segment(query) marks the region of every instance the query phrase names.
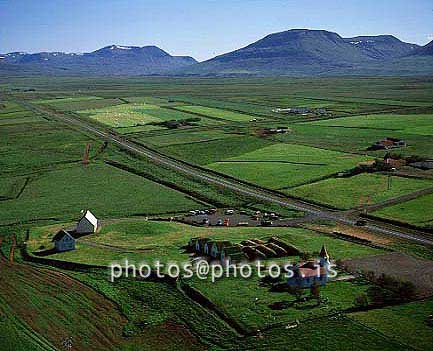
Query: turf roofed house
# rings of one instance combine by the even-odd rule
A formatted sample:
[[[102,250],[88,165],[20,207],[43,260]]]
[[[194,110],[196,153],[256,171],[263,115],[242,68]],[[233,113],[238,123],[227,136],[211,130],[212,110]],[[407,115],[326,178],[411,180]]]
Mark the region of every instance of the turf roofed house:
[[[223,240],[225,241],[216,241],[211,245],[210,252],[210,256],[214,258],[218,258],[220,256],[221,252],[224,247],[227,247],[232,245],[230,241],[229,241]],[[209,246],[209,242],[207,245]]]
[[[66,251],[75,250],[75,240],[70,233],[63,229],[62,229],[54,236],[52,240],[55,244],[55,249],[57,252],[61,252]]]
[[[309,288],[316,284],[321,285],[325,285],[328,281],[328,271],[330,263],[329,256],[326,249],[325,245],[323,245],[319,255],[319,264],[314,260],[305,262],[297,265],[293,270],[294,275],[287,280],[287,284],[290,286],[294,286],[302,288]]]
[[[94,233],[97,231],[99,223],[98,224],[98,219],[88,210],[86,210],[83,215],[80,219],[77,224],[76,231],[77,234],[89,234]]]

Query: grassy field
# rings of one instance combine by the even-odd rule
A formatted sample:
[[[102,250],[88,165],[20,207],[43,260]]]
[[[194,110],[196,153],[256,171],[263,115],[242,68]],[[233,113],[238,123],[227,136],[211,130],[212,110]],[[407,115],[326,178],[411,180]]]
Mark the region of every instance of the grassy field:
[[[201,165],[205,165],[220,161],[229,157],[234,157],[260,149],[272,143],[272,142],[266,139],[259,138],[248,136],[242,136],[230,134],[225,134],[223,139],[217,139],[208,141],[204,140],[198,142],[170,145],[165,147],[159,148],[159,150],[180,159],[193,163]]]
[[[433,194],[428,194],[415,199],[378,210],[373,213],[375,215],[381,217],[422,227],[433,227],[433,217],[431,209],[433,205]]]
[[[382,129],[388,131],[388,133],[392,133],[392,131],[399,131],[414,134],[433,135],[433,131],[432,127],[433,123],[433,115],[419,114],[406,115],[394,114],[385,114],[381,115],[368,115],[349,117],[313,122],[310,124],[320,126],[333,126],[340,127],[361,128]]]
[[[364,293],[370,285],[350,282],[335,282],[329,283],[320,289],[321,295],[326,302],[317,307],[315,300],[302,303],[296,301],[296,297],[285,292],[271,292],[269,287],[262,285],[254,272],[252,277],[247,279],[240,277],[221,278],[214,282],[204,279],[195,279],[190,284],[206,296],[226,314],[234,319],[249,331],[259,330],[274,325],[292,323],[298,321],[303,322],[310,319],[326,316],[353,307],[356,296]],[[273,304],[286,303],[288,307],[280,309],[272,309]]]
[[[202,130],[198,131],[190,130],[183,130],[167,131],[156,134],[158,135],[153,135],[133,136],[142,142],[144,142],[156,147],[163,147],[173,145],[177,145],[173,149],[179,146],[182,147],[182,144],[190,145],[191,147],[195,146],[193,144],[198,144],[205,143],[209,141],[219,140],[226,139],[230,137],[238,137],[234,134],[227,133],[222,129],[211,129],[207,130]],[[188,154],[193,154],[193,152],[188,152]],[[227,143],[227,140],[223,141]]]
[[[12,222],[26,221],[44,218],[73,218],[77,216],[80,210],[90,208],[100,217],[140,215],[147,215],[168,212],[185,211],[200,205],[184,194],[143,178],[104,164],[93,164],[86,167],[79,165],[65,168],[46,173],[41,176],[33,177],[19,199],[4,201],[0,202],[0,222]]]
[[[227,110],[203,106],[194,105],[192,106],[177,106],[176,109],[183,111],[195,113],[205,115],[211,117],[223,119],[230,121],[239,122],[247,122],[254,118],[254,117],[246,114],[234,112]]]
[[[134,127],[146,125],[153,123],[161,122],[171,120],[184,120],[197,117],[196,116],[183,112],[172,109],[162,108],[159,106],[146,103],[130,103],[116,106],[112,106],[104,108],[95,108],[78,111],[82,115],[87,116],[97,121],[117,128]],[[213,125],[221,123],[221,122],[201,117],[197,124]],[[160,129],[164,129],[162,126]]]
[[[354,168],[359,162],[367,160],[366,156],[338,152],[306,146],[293,144],[284,144],[280,143],[262,148],[239,156],[226,159],[208,166],[211,169],[223,173],[266,187],[277,189],[292,187],[298,185],[308,183],[333,174]]]
[[[315,202],[333,206],[342,209],[347,209],[363,205],[380,203],[389,199],[405,195],[421,189],[433,186],[433,181],[429,180],[408,178],[393,176],[390,181],[391,188],[388,190],[388,176],[379,174],[362,174],[346,178],[333,178],[310,184],[290,189],[287,191],[289,194],[315,201]]]
[[[400,149],[393,150],[393,152],[405,155],[417,155],[425,157],[432,157],[432,151],[431,145],[433,141],[433,137],[429,135],[413,134],[401,131],[393,131],[381,129],[348,128],[344,127],[316,126],[309,123],[297,124],[291,126],[292,132],[277,136],[276,139],[283,142],[295,143],[344,152],[353,152],[371,155],[376,157],[385,155],[386,151],[368,151],[367,149],[374,143],[387,137],[391,137],[400,138],[406,140],[408,146]],[[412,127],[416,128],[416,124]]]
[[[299,351],[306,349],[310,351],[321,351],[325,347],[334,350],[365,350],[384,351],[407,350],[407,346],[398,343],[391,338],[387,338],[373,330],[365,327],[341,316],[335,317],[323,318],[303,323],[295,329],[289,330],[284,326],[265,331],[262,338],[251,337],[246,340],[246,345],[240,350],[263,350],[270,351],[287,350],[287,345],[290,344],[290,350]]]
[[[23,178],[19,178],[3,177],[1,178],[0,179],[0,201],[13,198],[17,196],[19,192],[23,187],[27,179]]]
[[[266,228],[254,227],[250,228],[234,227],[217,228],[213,227],[196,227],[173,222],[158,222],[139,219],[135,220],[123,220],[103,226],[100,232],[81,239],[77,250],[58,254],[52,257],[63,260],[96,264],[107,265],[113,260],[121,260],[127,256],[139,261],[145,260],[152,264],[155,260],[185,262],[189,257],[182,247],[186,245],[191,237],[201,236],[238,242],[250,238],[268,239],[272,236],[278,236],[296,246],[301,250],[308,252],[318,252],[324,243],[334,259],[341,259],[381,253],[380,250],[341,240],[304,229],[298,228]],[[43,245],[43,249],[52,248],[51,238],[63,225],[53,225],[47,227],[43,227],[32,230],[28,244],[31,251],[38,251]],[[109,246],[123,249],[124,252],[110,250]],[[87,243],[96,243],[103,246],[93,247]],[[63,224],[68,228],[72,223]]]
[[[367,151],[371,144],[386,137],[404,138],[409,146],[392,152],[433,158],[432,111],[433,82],[431,78],[175,78],[153,77],[122,78],[46,77],[16,78],[0,77],[0,256],[9,257],[13,244],[3,242],[3,233],[31,233],[27,245],[30,252],[52,248],[51,238],[60,228],[74,225],[81,209],[90,208],[104,222],[100,232],[79,239],[75,251],[50,255],[50,259],[106,265],[115,260],[150,261],[157,259],[184,261],[190,258],[181,247],[194,235],[238,241],[248,238],[268,238],[275,234],[306,252],[316,253],[324,243],[334,260],[375,255],[386,251],[302,228],[195,227],[173,222],[144,220],[145,216],[166,216],[196,208],[219,207],[245,209],[251,206],[278,213],[280,209],[193,178],[104,144],[101,140],[56,121],[52,115],[29,111],[23,102],[72,114],[81,111],[83,120],[101,122],[127,137],[172,156],[253,183],[345,209],[358,206],[360,197],[370,195],[373,203],[385,201],[431,185],[429,180],[393,177],[391,190],[386,190],[386,175],[364,174],[348,178],[332,178],[333,174],[353,168],[358,162],[385,155],[385,151]],[[60,272],[47,266],[17,263],[10,265],[1,257],[0,278],[0,350],[43,350],[48,342],[60,349],[61,338],[73,334],[76,348],[80,350],[253,350],[384,350],[431,349],[431,334],[423,322],[425,314],[431,314],[431,300],[355,313],[346,311],[370,285],[359,281],[332,282],[321,290],[323,301],[319,307],[312,302],[293,303],[293,295],[271,291],[256,279],[221,279],[215,284],[200,280],[188,280],[230,318],[252,333],[260,332],[240,337],[217,314],[195,302],[174,286],[160,281],[134,281],[120,278],[114,285],[108,281],[105,269],[86,272]],[[378,216],[422,226],[433,226],[432,208],[433,196],[428,195],[373,212]],[[271,112],[277,108],[303,107],[327,109],[326,121],[317,116],[287,115]],[[391,239],[392,249],[431,259],[431,250],[420,245]],[[197,117],[201,119],[190,126],[174,129],[148,124]],[[287,125],[291,132],[259,138],[258,129]],[[90,165],[83,166],[81,161],[86,143],[91,143]],[[411,170],[418,177],[429,177],[429,172]],[[301,322],[295,329],[286,326],[297,319]],[[20,250],[15,250],[15,259],[21,263]],[[279,301],[285,303],[282,309],[274,308]]]
[[[125,103],[121,100],[116,98],[110,98],[106,99],[96,96],[80,96],[78,97],[64,97],[52,99],[41,99],[34,101],[34,103],[44,105],[48,105],[56,109],[64,111],[76,111],[90,109],[100,109]]]
[[[56,128],[49,122],[42,123],[22,124],[3,126],[0,129],[0,153],[2,156],[0,159],[0,174],[20,173],[23,174],[44,168],[52,168],[59,164],[63,164],[73,162],[77,162],[81,160],[87,142],[92,144],[90,156],[93,157],[98,151],[102,143],[82,134],[79,134],[72,130],[64,128]]]
[[[426,323],[426,318],[433,312],[433,300],[426,300],[428,301],[415,302],[399,306],[394,306],[371,311],[352,314],[351,317],[358,321],[367,327],[378,331],[389,337],[418,350],[429,350],[433,344],[433,334],[431,328]]]

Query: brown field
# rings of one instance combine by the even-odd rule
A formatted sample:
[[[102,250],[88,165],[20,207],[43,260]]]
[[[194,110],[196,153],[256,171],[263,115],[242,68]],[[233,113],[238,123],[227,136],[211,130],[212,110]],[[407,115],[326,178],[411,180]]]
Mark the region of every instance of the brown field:
[[[429,260],[417,259],[402,253],[394,252],[393,253],[369,256],[347,260],[343,261],[345,266],[349,271],[355,272],[360,270],[364,272],[374,271],[376,276],[379,276],[385,274],[401,281],[409,281],[415,285],[419,297],[427,297],[433,295],[433,262]]]
[[[173,350],[202,349],[203,347],[184,325],[168,321],[160,325],[147,328],[139,336],[128,338],[122,337],[122,331],[128,320],[114,303],[89,287],[63,273],[47,269],[42,269],[27,265],[13,262],[0,255],[0,302],[6,304],[8,308],[34,332],[44,337],[53,345],[60,349],[62,341],[66,338],[73,336],[73,349],[78,350],[106,351],[123,349],[128,350],[138,347],[142,349],[163,350]]]

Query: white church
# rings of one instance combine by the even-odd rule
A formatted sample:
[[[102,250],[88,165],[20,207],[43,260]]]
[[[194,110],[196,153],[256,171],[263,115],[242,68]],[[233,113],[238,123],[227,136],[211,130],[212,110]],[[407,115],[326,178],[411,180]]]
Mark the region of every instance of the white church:
[[[89,234],[94,233],[97,231],[99,224],[98,220],[89,209],[85,211],[83,211],[83,216],[79,219],[75,232],[78,234]]]

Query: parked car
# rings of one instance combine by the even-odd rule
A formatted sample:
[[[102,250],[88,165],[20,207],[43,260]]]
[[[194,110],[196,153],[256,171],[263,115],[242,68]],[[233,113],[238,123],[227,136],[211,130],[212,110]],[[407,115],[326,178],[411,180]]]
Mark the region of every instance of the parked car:
[[[225,212],[226,215],[233,215],[234,214],[234,210],[232,209],[227,209]]]
[[[210,222],[208,218],[204,218],[202,221],[202,224],[205,225],[209,225]]]
[[[238,226],[248,226],[249,223],[245,221],[240,221],[238,224]]]
[[[272,221],[268,220],[263,220],[262,222],[261,220],[261,225],[264,226],[270,226],[274,223]]]
[[[356,226],[364,226],[368,223],[364,220],[357,220],[355,223]]]
[[[222,226],[224,222],[223,221],[221,218],[219,218],[216,223],[217,226]]]

